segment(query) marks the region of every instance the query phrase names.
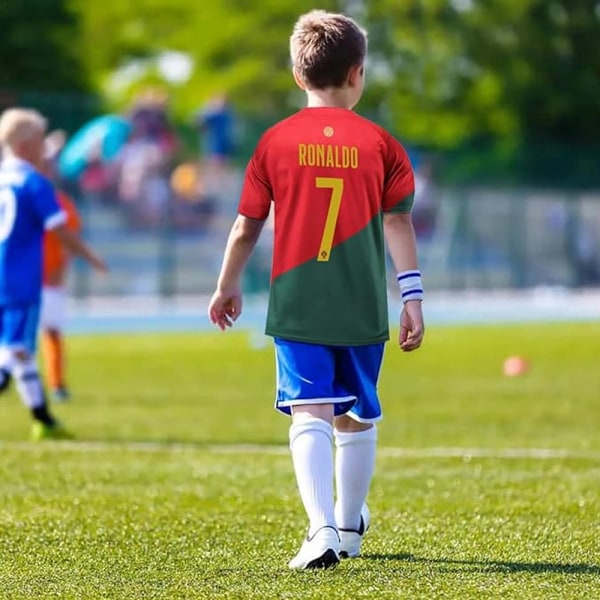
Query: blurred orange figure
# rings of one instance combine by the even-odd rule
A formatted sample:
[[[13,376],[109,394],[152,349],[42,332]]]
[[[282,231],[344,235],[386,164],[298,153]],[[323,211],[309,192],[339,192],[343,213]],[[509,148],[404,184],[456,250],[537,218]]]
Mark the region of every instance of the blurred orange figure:
[[[63,331],[66,323],[66,304],[67,300],[65,284],[70,258],[69,252],[55,234],[50,231],[45,233],[43,253],[44,258],[43,273],[42,306],[40,318],[42,350],[47,380],[53,398],[58,402],[68,400],[69,394],[65,376],[65,348]],[[64,192],[56,189],[56,195],[60,205],[67,216],[66,224],[68,229],[79,236],[81,229],[81,220],[74,203]]]

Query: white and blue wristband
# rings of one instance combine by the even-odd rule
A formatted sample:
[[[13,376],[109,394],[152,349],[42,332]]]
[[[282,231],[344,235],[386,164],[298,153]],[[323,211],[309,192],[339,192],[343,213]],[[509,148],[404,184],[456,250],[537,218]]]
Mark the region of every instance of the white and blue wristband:
[[[397,274],[397,279],[400,289],[402,302],[405,303],[412,300],[418,300],[422,301],[424,297],[424,292],[421,274],[420,270],[407,270]]]

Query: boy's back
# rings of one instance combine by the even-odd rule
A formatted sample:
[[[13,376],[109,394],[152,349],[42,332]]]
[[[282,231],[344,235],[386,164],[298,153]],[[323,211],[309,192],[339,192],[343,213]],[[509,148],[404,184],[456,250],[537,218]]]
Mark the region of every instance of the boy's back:
[[[3,160],[0,167],[0,303],[7,304],[38,301],[41,292],[42,242],[44,230],[52,225],[51,221],[62,222],[64,216],[57,203],[52,185],[30,165],[26,162],[12,157]]]
[[[403,147],[383,129],[349,110],[341,108],[320,107],[304,109],[270,129],[262,138],[248,167],[246,181],[240,204],[240,213],[250,218],[266,219],[273,199],[275,211],[275,239],[270,304],[266,333],[288,339],[333,345],[352,345],[377,343],[388,339],[385,262],[382,220],[382,212],[410,212],[414,185],[411,166]]]

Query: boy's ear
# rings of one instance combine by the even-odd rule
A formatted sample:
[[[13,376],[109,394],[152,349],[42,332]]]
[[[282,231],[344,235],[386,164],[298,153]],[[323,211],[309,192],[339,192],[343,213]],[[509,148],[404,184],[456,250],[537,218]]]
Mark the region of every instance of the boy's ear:
[[[347,82],[349,86],[353,87],[357,85],[359,80],[364,74],[364,65],[357,65],[350,67],[347,78]]]
[[[293,68],[293,76],[296,83],[301,90],[306,90],[307,86],[306,85],[295,68]]]

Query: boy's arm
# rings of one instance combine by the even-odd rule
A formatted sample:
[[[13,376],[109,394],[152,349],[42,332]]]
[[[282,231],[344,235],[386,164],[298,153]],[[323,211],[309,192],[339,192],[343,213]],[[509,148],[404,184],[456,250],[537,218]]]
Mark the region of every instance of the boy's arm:
[[[397,273],[401,273],[418,269],[418,265],[415,234],[410,212],[400,213],[385,212],[383,218],[384,232],[388,248]],[[408,300],[404,304],[400,319],[399,346],[405,351],[411,351],[417,349],[422,343],[424,332],[424,325],[421,304],[422,300]]]
[[[88,261],[94,268],[102,272],[107,272],[107,267],[103,260],[75,233],[69,230],[66,224],[62,224],[55,226],[52,230],[67,249],[73,254],[81,257]]]
[[[242,311],[241,277],[245,266],[258,240],[264,224],[263,220],[249,218],[239,214],[231,229],[226,246],[222,265],[218,279],[217,288],[211,299],[208,311],[210,320],[222,330],[232,326],[234,321],[239,317]]]

